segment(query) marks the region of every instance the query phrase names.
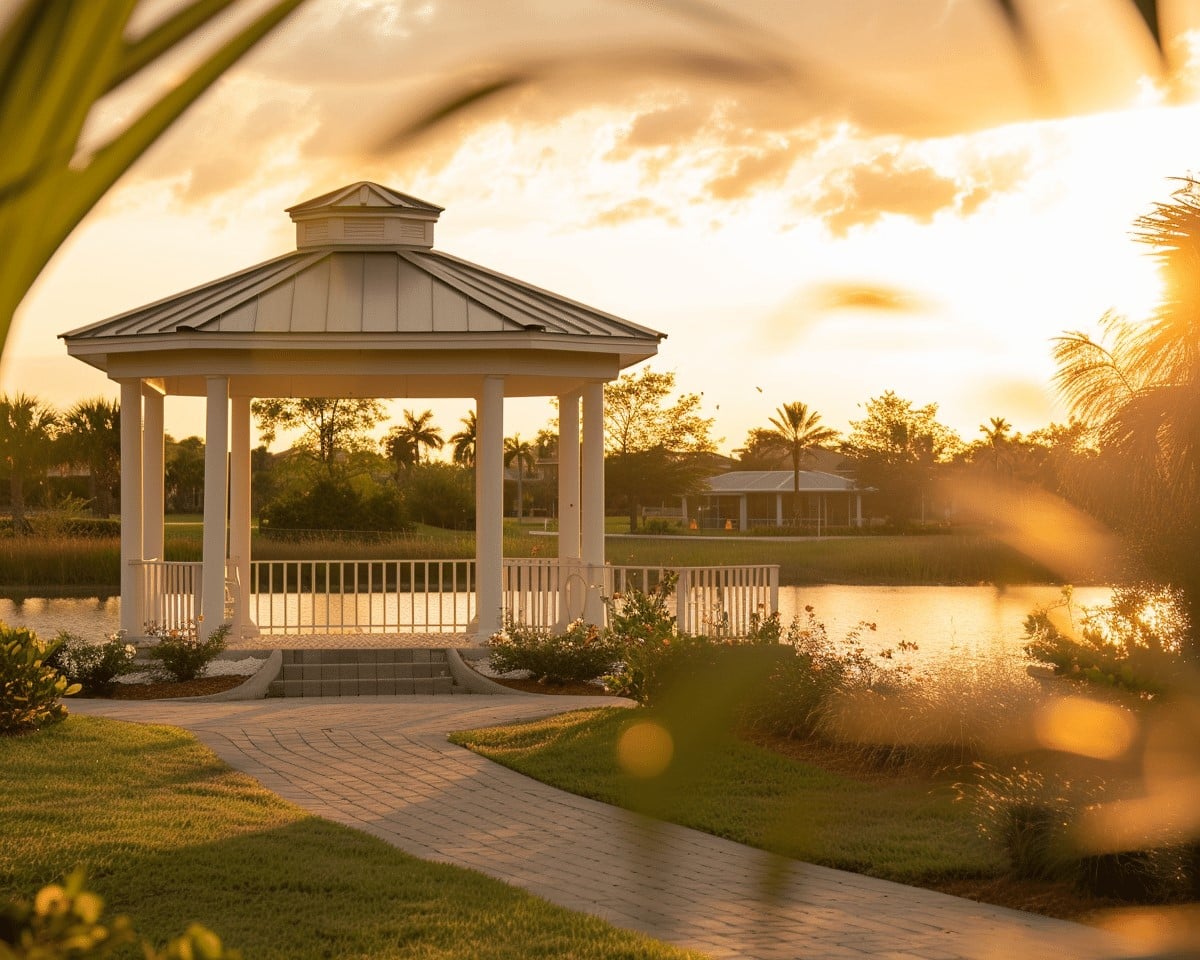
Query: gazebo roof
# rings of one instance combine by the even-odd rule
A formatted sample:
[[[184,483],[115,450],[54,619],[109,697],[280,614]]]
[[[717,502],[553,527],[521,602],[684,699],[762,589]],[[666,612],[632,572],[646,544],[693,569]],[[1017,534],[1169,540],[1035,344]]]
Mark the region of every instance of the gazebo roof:
[[[506,395],[542,395],[571,388],[575,380],[615,378],[620,369],[654,355],[663,334],[432,248],[433,226],[443,208],[376,184],[359,182],[288,208],[297,225],[298,250],[148,305],[63,334],[68,352],[114,377],[158,379],[167,393],[202,394],[204,376],[231,375],[245,395],[299,395],[294,378],[304,376],[304,395],[387,396],[468,396],[481,375],[504,374]]]
[[[771,471],[734,471],[708,478],[708,492],[714,495],[734,495],[746,493],[792,493],[794,489],[794,478],[791,470],[775,470]],[[800,488],[802,492],[822,493],[854,491],[858,489],[854,480],[822,471],[803,471],[799,473]]]

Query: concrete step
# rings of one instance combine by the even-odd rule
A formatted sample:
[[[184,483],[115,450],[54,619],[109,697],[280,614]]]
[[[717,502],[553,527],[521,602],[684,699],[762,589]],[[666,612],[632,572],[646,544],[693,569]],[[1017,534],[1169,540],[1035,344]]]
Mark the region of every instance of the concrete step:
[[[267,696],[278,697],[380,696],[463,693],[452,678],[445,649],[399,649],[353,648],[342,649],[283,650],[280,675],[271,683]]]

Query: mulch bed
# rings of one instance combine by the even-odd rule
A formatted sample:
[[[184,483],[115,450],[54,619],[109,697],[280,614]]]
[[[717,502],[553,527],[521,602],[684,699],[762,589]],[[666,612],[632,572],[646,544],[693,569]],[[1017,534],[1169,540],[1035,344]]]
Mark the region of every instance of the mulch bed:
[[[494,677],[487,677],[495,682],[515,690],[539,694],[562,695],[608,696],[607,692],[601,687],[594,684],[575,681],[570,681],[559,684],[544,683],[530,679],[505,679]]]
[[[207,677],[185,682],[158,682],[115,684],[108,691],[92,691],[86,690],[80,693],[80,697],[125,700],[146,700],[205,696],[225,691],[239,685],[249,678],[243,675]]]

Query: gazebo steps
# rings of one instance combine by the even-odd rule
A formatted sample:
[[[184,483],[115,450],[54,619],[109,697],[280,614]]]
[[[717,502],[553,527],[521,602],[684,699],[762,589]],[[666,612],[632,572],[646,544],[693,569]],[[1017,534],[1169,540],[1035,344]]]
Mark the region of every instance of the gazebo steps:
[[[445,649],[414,649],[353,648],[349,649],[282,650],[282,669],[267,691],[269,697],[392,696],[399,695],[467,693],[454,681]]]

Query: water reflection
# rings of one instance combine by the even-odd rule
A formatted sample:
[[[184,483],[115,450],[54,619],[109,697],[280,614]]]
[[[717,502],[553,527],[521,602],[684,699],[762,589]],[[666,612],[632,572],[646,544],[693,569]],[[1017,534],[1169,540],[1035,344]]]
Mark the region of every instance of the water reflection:
[[[996,587],[894,586],[825,586],[780,588],[780,607],[785,623],[811,605],[819,619],[826,624],[831,638],[840,639],[861,621],[875,622],[877,630],[863,636],[864,645],[871,651],[897,647],[901,641],[918,644],[917,659],[950,655],[970,657],[1009,656],[1021,653],[1022,622],[1031,609],[1058,601],[1061,592],[1053,586]],[[63,629],[88,639],[99,639],[119,628],[120,599],[116,597],[0,599],[0,621],[28,627],[47,639]],[[1094,605],[1107,601],[1110,591],[1106,588],[1077,588],[1073,601],[1078,605]]]

